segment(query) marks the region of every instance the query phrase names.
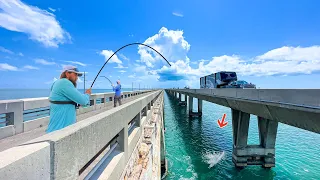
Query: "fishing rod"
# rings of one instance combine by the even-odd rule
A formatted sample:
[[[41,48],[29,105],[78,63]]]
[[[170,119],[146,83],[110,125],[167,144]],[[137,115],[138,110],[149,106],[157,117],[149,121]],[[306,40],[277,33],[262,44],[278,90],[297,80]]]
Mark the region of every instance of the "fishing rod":
[[[105,66],[109,61],[117,52],[126,47],[133,45],[142,45],[147,47],[153,50],[159,54],[169,65],[170,67],[171,65],[165,57],[155,49],[152,47],[148,45],[141,43],[131,43],[126,45],[125,45],[120,48],[111,55],[101,68],[95,78],[91,85],[90,89],[92,89],[93,85],[95,82],[100,73]]]
[[[108,78],[105,76],[99,76],[101,77],[105,77],[110,83],[112,86],[112,83],[109,78]]]

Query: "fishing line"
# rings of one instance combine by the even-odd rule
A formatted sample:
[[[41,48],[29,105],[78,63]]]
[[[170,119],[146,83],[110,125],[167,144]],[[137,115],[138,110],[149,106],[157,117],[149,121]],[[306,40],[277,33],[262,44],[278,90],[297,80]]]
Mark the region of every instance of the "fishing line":
[[[105,77],[110,83],[112,86],[112,83],[110,79],[108,77],[104,76],[99,76],[101,77]]]
[[[142,45],[147,47],[153,50],[159,54],[169,65],[170,67],[171,65],[165,57],[155,49],[148,45],[141,43],[131,43],[126,45],[125,45],[120,48],[111,55],[101,68],[95,78],[91,85],[90,89],[92,89],[93,85],[95,82],[100,73],[105,66],[112,57],[119,51],[124,48],[128,46],[135,45]]]

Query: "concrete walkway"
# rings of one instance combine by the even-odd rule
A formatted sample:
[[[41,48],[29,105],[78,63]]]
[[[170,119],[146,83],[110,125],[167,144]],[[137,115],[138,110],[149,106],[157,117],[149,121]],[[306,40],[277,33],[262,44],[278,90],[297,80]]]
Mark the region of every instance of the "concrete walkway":
[[[41,127],[43,128],[38,128],[30,131],[19,134],[9,137],[5,138],[0,140],[0,152],[5,150],[16,146],[25,142],[29,141],[33,139],[41,136],[45,134],[45,131],[47,127]],[[79,121],[83,120],[100,113],[104,112],[113,108],[113,102],[109,103],[108,102],[108,106],[98,110],[88,112],[77,116],[77,121]],[[122,102],[122,104],[124,104],[133,100],[140,98],[149,94],[151,93],[146,93],[144,94],[138,95],[123,99]]]

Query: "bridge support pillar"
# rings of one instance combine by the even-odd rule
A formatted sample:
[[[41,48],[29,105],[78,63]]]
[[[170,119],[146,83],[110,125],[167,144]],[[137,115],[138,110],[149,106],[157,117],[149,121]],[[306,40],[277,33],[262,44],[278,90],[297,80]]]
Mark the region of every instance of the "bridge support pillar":
[[[191,96],[190,95],[188,99],[189,101],[189,117],[201,117],[202,115],[202,100],[199,100],[198,98],[198,112],[194,112],[193,109],[193,97]]]
[[[184,101],[182,101],[182,94],[179,94],[179,106],[186,106],[187,105],[186,96],[185,94],[184,96]]]
[[[232,160],[236,167],[244,167],[248,165],[261,165],[264,167],[275,167],[275,157],[274,159],[275,151],[275,142],[278,122],[273,121],[258,117],[259,135],[260,141],[259,145],[247,145],[250,115],[250,114],[236,110],[232,109],[232,117],[233,139],[233,151]]]
[[[278,126],[278,122],[267,119],[260,117],[258,117],[258,124],[259,132],[260,146],[263,148],[273,151],[273,153],[270,153],[264,157],[264,162],[263,167],[274,167],[275,165],[275,146],[277,131]]]
[[[193,97],[192,96],[188,96],[188,100],[189,110],[189,116],[192,116],[193,108]]]
[[[202,100],[198,98],[198,112],[200,115],[201,117],[202,115],[202,110],[203,100]]]

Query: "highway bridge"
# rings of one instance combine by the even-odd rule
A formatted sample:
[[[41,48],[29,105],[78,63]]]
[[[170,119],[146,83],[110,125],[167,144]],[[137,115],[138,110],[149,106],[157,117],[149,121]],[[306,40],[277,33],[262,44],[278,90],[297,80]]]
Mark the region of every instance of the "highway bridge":
[[[261,165],[264,167],[275,167],[275,146],[278,123],[279,122],[320,134],[320,89],[247,89],[229,88],[227,89],[167,89],[166,91],[171,95],[176,97],[179,101],[179,105],[188,105],[189,109],[189,116],[202,116],[202,102],[203,100],[227,107],[231,108],[232,114],[233,142],[233,161],[236,167],[243,167],[249,165]],[[250,115],[256,115],[258,118],[258,123],[260,144],[252,145],[247,145],[248,137],[249,124]],[[193,111],[193,99],[198,98],[198,112]],[[182,95],[189,97],[182,101]]]
[[[163,95],[165,91],[172,96],[178,97],[179,105],[189,107],[189,116],[202,116],[202,102],[206,101],[229,107],[232,112],[233,142],[233,161],[236,167],[244,167],[248,165],[261,165],[268,168],[275,166],[275,146],[278,123],[283,123],[320,134],[320,90],[312,89],[166,89],[123,93],[124,105],[113,108],[113,93],[92,94],[90,106],[77,109],[77,123],[56,132],[45,134],[45,130],[48,123],[48,108],[49,103],[47,98],[38,98],[0,101],[0,122],[4,122],[5,126],[0,128],[0,179],[147,179],[153,176],[155,180],[161,178],[162,169],[166,169],[164,133],[163,104]],[[256,145],[247,145],[250,115],[257,115],[258,121],[260,143]],[[196,97],[198,101],[198,111],[193,110],[193,101]],[[41,118],[25,121],[31,115],[36,117],[40,114]],[[188,97],[186,101],[182,101],[182,96]],[[47,114],[41,115],[45,111]]]

